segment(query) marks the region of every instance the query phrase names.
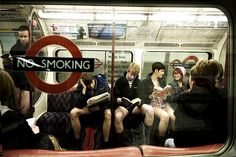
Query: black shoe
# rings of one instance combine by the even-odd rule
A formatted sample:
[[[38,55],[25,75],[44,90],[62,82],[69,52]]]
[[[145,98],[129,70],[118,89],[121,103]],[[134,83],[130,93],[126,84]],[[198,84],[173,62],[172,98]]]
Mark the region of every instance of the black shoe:
[[[131,143],[129,137],[123,132],[118,134],[117,135],[118,146],[121,147],[131,146]]]
[[[100,149],[105,149],[110,148],[109,142],[103,142],[99,148]]]
[[[159,136],[158,141],[158,146],[165,146],[165,143],[166,139],[164,138],[160,138]]]
[[[66,142],[66,147],[65,148],[69,150],[82,150],[81,138],[77,139],[71,139]]]

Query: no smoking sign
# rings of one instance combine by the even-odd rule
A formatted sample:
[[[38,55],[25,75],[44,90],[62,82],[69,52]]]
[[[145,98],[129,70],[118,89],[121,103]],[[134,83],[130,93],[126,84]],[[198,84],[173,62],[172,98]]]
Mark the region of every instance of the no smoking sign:
[[[14,69],[18,69],[24,70],[27,78],[32,85],[36,88],[44,92],[49,93],[61,93],[66,91],[75,85],[80,77],[82,72],[92,72],[94,69],[94,59],[88,58],[83,58],[79,49],[72,41],[64,37],[60,36],[52,35],[53,36],[48,36],[41,38],[34,43],[29,49],[26,54],[26,57],[20,57],[13,60]],[[43,81],[39,78],[35,71],[71,71],[72,73],[70,77],[62,83],[54,84],[50,84]],[[44,47],[53,44],[59,45],[66,48],[71,54],[73,58],[62,58],[36,57],[37,53]]]

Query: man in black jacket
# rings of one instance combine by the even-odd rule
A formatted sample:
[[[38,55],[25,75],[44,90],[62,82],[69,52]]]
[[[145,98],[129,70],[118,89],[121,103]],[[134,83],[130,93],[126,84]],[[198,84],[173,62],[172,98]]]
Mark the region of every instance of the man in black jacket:
[[[33,109],[31,105],[31,101],[30,96],[32,88],[29,83],[23,72],[21,72],[9,70],[9,72],[13,79],[16,87],[18,88],[18,92],[17,93],[19,94],[18,99],[20,101],[19,103],[21,106],[21,111],[25,116],[27,118],[32,117]],[[18,57],[23,56],[26,54],[28,47],[29,49],[30,42],[29,44],[30,38],[29,27],[25,25],[23,25],[18,28],[18,32],[17,33],[19,38],[16,43],[10,50],[10,55],[13,57]]]
[[[123,100],[122,102],[122,97],[125,97],[131,100],[140,97],[139,92],[140,94],[140,87],[141,81],[138,76],[140,69],[139,65],[134,63],[131,63],[128,68],[127,72],[125,72],[123,77],[119,78],[116,82],[114,88],[114,98],[116,106],[115,113],[115,130],[118,136],[121,136],[121,140],[122,138],[122,134],[124,130],[123,121],[125,117],[129,114],[137,114],[144,115],[144,124],[147,126],[151,126],[153,122],[154,118],[154,113],[153,109],[150,105],[146,104],[142,104],[141,99],[138,99],[141,101],[135,105],[129,104],[125,104]]]
[[[216,143],[224,143],[227,137],[227,96],[223,89],[215,87],[217,77],[220,72],[220,66],[218,62],[214,60],[199,60],[197,64],[191,69],[190,73],[189,82],[190,88],[188,93],[185,93],[179,96],[177,100],[178,105],[175,112],[176,118],[176,128],[174,140],[177,147],[185,147],[198,146]]]

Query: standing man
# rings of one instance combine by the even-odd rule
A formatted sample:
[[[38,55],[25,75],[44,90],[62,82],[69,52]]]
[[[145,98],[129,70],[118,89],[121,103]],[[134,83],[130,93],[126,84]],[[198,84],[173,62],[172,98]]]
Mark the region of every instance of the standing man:
[[[21,111],[25,116],[27,118],[32,117],[33,111],[34,111],[32,106],[31,105],[31,94],[32,88],[26,78],[24,72],[13,71],[9,71],[9,72],[13,79],[16,87],[17,87],[17,97],[20,102],[21,107]],[[19,38],[16,43],[10,50],[10,55],[13,57],[17,57],[24,56],[29,47],[30,43],[29,44],[30,38],[29,26],[23,25],[18,28],[18,32],[17,33]]]
[[[122,101],[122,97],[125,97],[131,100],[139,97],[141,80],[139,79],[138,75],[140,71],[140,67],[138,64],[132,63],[131,63],[128,68],[123,77],[119,78],[116,82],[114,88],[114,98],[116,106],[117,106],[115,110],[115,130],[117,134],[119,139],[122,140],[122,134],[124,130],[123,121],[125,117],[129,114],[137,114],[144,115],[144,124],[149,127],[153,125],[152,124],[154,119],[154,113],[153,109],[150,105],[146,104],[142,104],[141,99],[138,100],[140,100],[136,105],[132,105],[126,104]]]

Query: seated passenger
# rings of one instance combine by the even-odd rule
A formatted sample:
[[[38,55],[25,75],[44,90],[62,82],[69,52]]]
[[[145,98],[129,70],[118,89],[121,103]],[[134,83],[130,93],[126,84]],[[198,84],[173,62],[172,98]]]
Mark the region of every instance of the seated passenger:
[[[216,78],[216,87],[221,88],[225,90],[224,74],[224,73],[222,64],[217,61],[213,59],[211,59],[208,61],[213,63],[211,64],[214,65],[218,67],[220,72],[215,76]]]
[[[188,82],[186,81],[184,81],[184,77],[186,73],[186,69],[185,68],[181,66],[178,66],[174,68],[173,73],[173,79],[169,84],[172,88],[172,92],[170,96],[167,97],[168,101],[170,104],[173,110],[174,109],[175,111],[176,105],[175,101],[181,93],[185,92],[188,88]]]
[[[140,73],[140,68],[138,64],[132,63],[131,63],[128,68],[123,77],[119,78],[116,82],[114,88],[114,99],[116,104],[115,115],[115,124],[114,122],[116,132],[121,146],[128,145],[130,144],[125,143],[127,144],[123,143],[123,133],[124,129],[123,122],[124,118],[129,114],[137,114],[144,115],[144,124],[149,127],[152,125],[154,117],[154,113],[152,108],[150,105],[142,103],[138,93],[139,93],[141,81],[138,77],[139,71]],[[124,97],[129,99],[131,100],[135,99],[137,100],[135,104],[131,104],[127,103],[124,99]]]
[[[35,125],[29,125],[27,121],[26,121],[23,113],[22,112],[20,103],[16,103],[16,88],[14,84],[14,82],[11,76],[5,71],[1,69],[0,70],[0,81],[2,84],[0,90],[0,98],[1,120],[1,141],[3,146],[3,150],[20,149],[50,149],[54,150],[54,146],[50,140],[49,136],[40,132],[39,127]]]
[[[101,75],[95,76],[89,73],[83,73],[81,77],[78,84],[77,89],[78,99],[76,103],[75,104],[76,108],[75,106],[70,112],[72,126],[75,137],[80,143],[81,133],[81,129],[80,116],[84,115],[88,115],[94,112],[103,112],[104,114],[104,120],[102,128],[103,132],[103,146],[106,147],[109,140],[111,124],[111,108],[110,110],[111,105],[110,100],[107,100],[94,105],[88,107],[88,102],[87,104],[88,99],[98,95],[103,94],[107,92],[109,92],[109,87],[105,81],[105,80],[100,79]]]
[[[224,91],[222,89],[215,86],[216,82],[216,77],[220,72],[219,67],[220,67],[218,62],[213,62],[210,60],[199,60],[195,66],[191,68],[189,80],[190,89],[189,93],[182,94],[177,100],[178,105],[175,112],[176,118],[176,128],[175,135],[174,139],[176,147],[199,146],[208,144],[221,143],[225,142],[227,135],[227,102]]]
[[[142,81],[142,86],[141,91],[143,92],[142,97],[142,102],[145,104],[151,104],[154,110],[154,115],[159,118],[160,118],[160,120],[156,134],[158,136],[159,140],[159,144],[163,146],[166,137],[167,129],[169,124],[169,120],[171,120],[173,128],[174,126],[175,118],[174,114],[174,110],[170,107],[169,103],[165,101],[166,97],[166,95],[162,95],[164,96],[160,97],[161,101],[156,103],[151,102],[151,101],[156,94],[154,90],[157,89],[163,90],[164,87],[159,80],[163,77],[164,73],[165,67],[162,63],[158,62],[156,62],[152,64],[152,72],[148,74],[146,78]],[[169,90],[169,86],[167,86],[166,89]]]

